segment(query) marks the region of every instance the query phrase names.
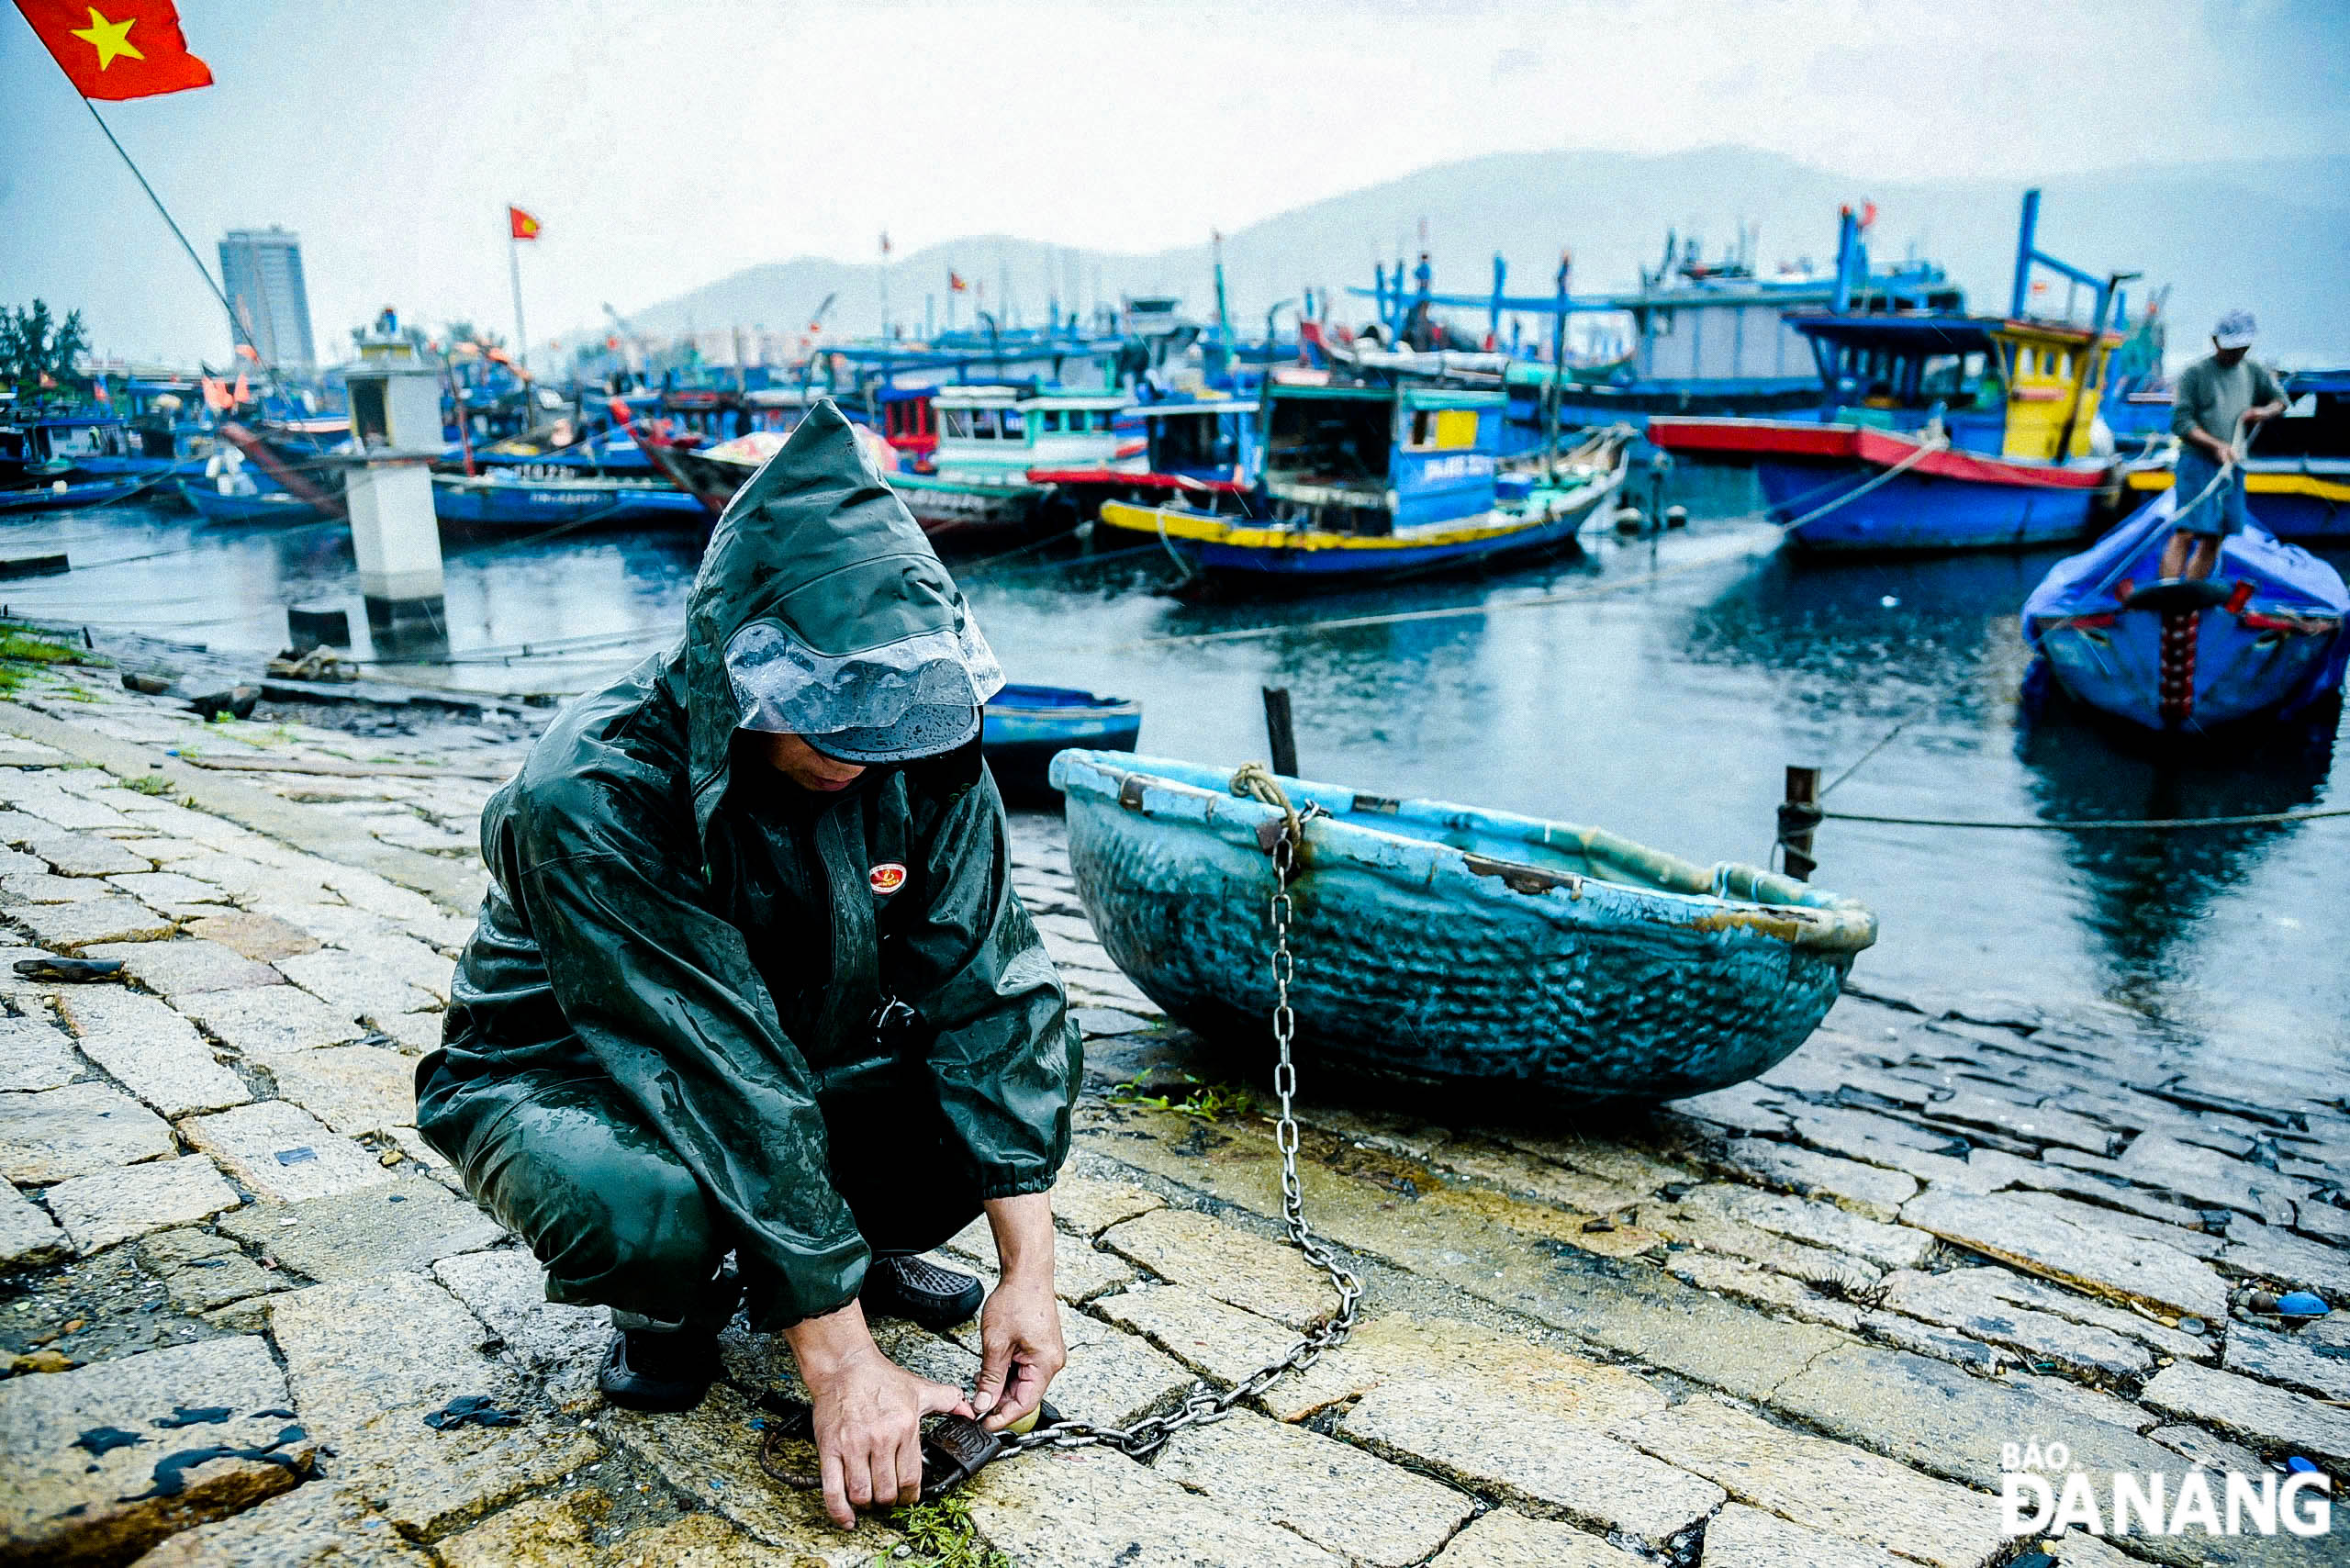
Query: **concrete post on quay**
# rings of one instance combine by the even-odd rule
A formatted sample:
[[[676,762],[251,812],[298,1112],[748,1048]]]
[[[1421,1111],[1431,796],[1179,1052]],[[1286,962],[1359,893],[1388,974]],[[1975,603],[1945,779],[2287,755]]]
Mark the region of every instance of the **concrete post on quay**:
[[[406,339],[386,333],[361,339],[361,364],[347,375],[352,428],[364,452],[346,477],[346,503],[368,624],[379,656],[427,658],[446,653],[443,569],[428,465],[442,453],[440,371],[422,361]]]

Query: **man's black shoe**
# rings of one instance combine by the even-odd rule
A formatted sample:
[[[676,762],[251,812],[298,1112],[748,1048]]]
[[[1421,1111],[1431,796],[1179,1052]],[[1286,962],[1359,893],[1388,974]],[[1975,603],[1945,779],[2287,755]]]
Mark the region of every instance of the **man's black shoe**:
[[[985,1292],[979,1281],[973,1276],[944,1269],[917,1256],[874,1258],[868,1268],[860,1297],[868,1316],[890,1316],[904,1318],[931,1330],[943,1330],[969,1320],[981,1307]]]
[[[720,1369],[716,1333],[688,1326],[671,1329],[631,1328],[615,1332],[599,1375],[599,1386],[609,1403],[636,1411],[671,1413],[689,1410],[700,1403]]]

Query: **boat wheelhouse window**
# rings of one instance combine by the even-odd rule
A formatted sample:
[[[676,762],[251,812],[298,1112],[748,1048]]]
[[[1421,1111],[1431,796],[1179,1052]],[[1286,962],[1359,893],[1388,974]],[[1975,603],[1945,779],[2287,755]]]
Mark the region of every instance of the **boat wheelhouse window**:
[[[1000,430],[1004,440],[1024,439],[1025,432],[1024,414],[1017,408],[1007,407],[999,410]]]
[[[1371,398],[1325,399],[1291,398],[1275,399],[1270,411],[1267,460],[1268,470],[1299,481],[1329,485],[1384,485],[1389,472],[1394,424],[1389,402]]]
[[[951,439],[971,439],[975,433],[971,409],[949,407],[939,409],[942,435]]]
[[[1063,424],[1062,410],[1049,409],[1039,411],[1040,430],[1042,433],[1050,434],[1061,433]]]
[[[1477,442],[1479,416],[1474,409],[1422,409],[1413,410],[1406,449],[1417,451],[1472,449]]]
[[[990,408],[982,408],[970,410],[971,433],[976,439],[990,440],[998,437],[997,410]]]
[[[1238,462],[1237,416],[1211,411],[1166,416],[1153,422],[1151,467],[1163,472],[1232,469]]]
[[[1919,378],[1918,392],[1921,398],[1947,399],[1957,397],[1979,367],[1978,356],[1972,355],[1937,354],[1924,358]]]

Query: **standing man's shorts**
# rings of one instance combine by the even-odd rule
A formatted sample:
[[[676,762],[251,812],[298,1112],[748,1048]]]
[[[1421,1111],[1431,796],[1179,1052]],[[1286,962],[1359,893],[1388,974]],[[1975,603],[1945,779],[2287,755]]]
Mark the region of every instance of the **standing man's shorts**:
[[[2215,485],[2220,465],[2201,450],[2182,447],[2176,465],[2174,490],[2177,498],[2177,527],[2183,532],[2204,537],[2221,538],[2242,532],[2249,520],[2244,498],[2244,475],[2240,465]]]

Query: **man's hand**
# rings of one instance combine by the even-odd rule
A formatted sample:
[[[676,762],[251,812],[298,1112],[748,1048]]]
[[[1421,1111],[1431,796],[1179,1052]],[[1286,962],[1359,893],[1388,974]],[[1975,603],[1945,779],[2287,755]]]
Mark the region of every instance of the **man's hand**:
[[[987,1202],[986,1208],[999,1254],[1000,1280],[981,1313],[982,1363],[973,1402],[990,1430],[1002,1430],[1035,1409],[1046,1388],[1067,1361],[1053,1281],[1053,1232],[1048,1195],[1040,1193]]]
[[[2288,406],[2284,402],[2273,400],[2247,409],[2243,417],[2244,424],[2250,425],[2261,423],[2282,415]]]
[[[855,1528],[856,1507],[912,1504],[919,1499],[922,1473],[920,1422],[926,1415],[949,1413],[970,1417],[975,1413],[960,1391],[917,1377],[890,1361],[873,1342],[859,1304],[854,1301],[834,1313],[796,1324],[785,1332],[812,1398],[813,1429],[827,1513],[843,1529]]]

